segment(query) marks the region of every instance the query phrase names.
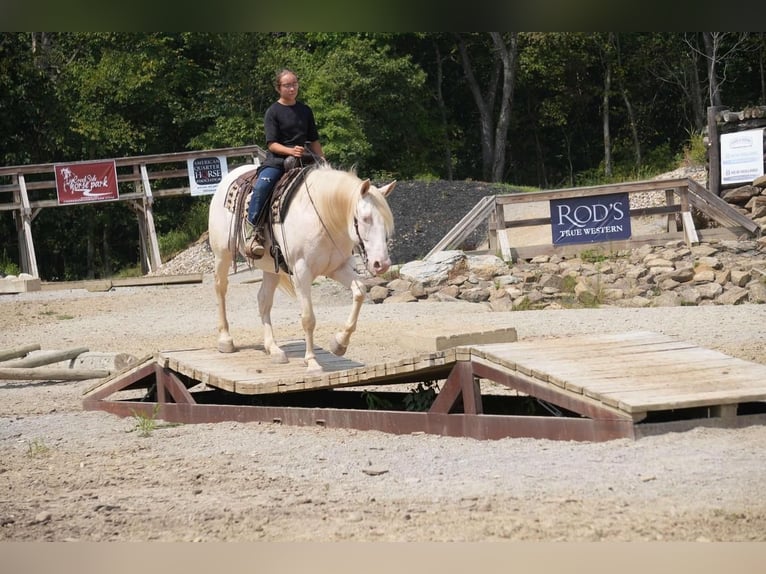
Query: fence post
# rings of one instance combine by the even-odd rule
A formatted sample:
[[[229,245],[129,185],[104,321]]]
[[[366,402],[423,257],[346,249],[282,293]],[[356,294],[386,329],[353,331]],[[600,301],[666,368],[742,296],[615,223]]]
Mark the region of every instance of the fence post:
[[[718,111],[727,108],[720,106],[709,106],[707,110],[708,138],[709,142],[708,157],[708,190],[716,196],[720,196],[721,185],[720,154],[720,137],[716,117]]]

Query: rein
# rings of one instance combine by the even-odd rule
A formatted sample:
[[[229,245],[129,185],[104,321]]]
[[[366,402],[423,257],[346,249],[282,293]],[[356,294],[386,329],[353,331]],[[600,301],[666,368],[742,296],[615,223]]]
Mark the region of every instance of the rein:
[[[332,243],[339,252],[341,251],[334,240],[330,232],[318,211],[310,191],[307,180],[303,180],[305,185],[307,194],[316,214]],[[364,242],[359,232],[358,223],[358,218],[354,215],[354,228],[359,241],[358,246],[366,270],[368,261],[366,250],[364,246]],[[283,243],[284,241],[284,235],[283,237]]]
[[[367,269],[368,259],[363,239],[361,237],[358,226],[358,219],[355,215],[354,220],[354,225],[355,231],[359,240],[359,249],[362,259],[366,270]]]

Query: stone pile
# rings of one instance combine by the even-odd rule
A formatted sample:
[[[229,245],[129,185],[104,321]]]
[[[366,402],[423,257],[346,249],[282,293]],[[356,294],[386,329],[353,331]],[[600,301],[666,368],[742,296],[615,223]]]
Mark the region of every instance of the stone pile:
[[[688,248],[683,241],[673,241],[661,246],[645,246],[600,257],[580,257],[540,256],[530,261],[508,265],[498,256],[467,254],[461,251],[443,251],[425,260],[413,261],[398,268],[398,277],[391,280],[373,278],[367,279],[369,298],[376,303],[461,300],[485,304],[495,311],[613,306],[632,307],[695,305],[766,304],[766,238],[755,240],[709,242]]]
[[[758,223],[762,231],[766,231],[766,175],[759,177],[750,184],[723,191],[721,197],[736,209],[753,220]]]

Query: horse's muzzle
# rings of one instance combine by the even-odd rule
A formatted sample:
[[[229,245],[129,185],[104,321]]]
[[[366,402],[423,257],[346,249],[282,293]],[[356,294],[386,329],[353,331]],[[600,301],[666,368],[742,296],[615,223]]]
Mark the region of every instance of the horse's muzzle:
[[[386,258],[385,260],[369,260],[368,265],[369,271],[375,275],[381,275],[386,272],[390,268],[391,264],[390,258]]]

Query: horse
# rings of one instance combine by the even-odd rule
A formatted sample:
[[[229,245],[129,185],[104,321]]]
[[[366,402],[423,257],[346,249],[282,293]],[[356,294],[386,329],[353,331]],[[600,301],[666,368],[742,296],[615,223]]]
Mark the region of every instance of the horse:
[[[275,340],[271,319],[271,311],[277,287],[300,301],[302,326],[305,336],[304,363],[309,374],[323,371],[314,351],[314,331],[316,322],[311,295],[312,283],[319,276],[331,278],[352,291],[352,308],[343,329],[335,333],[329,345],[329,351],[338,356],[344,355],[356,326],[367,290],[356,269],[355,248],[360,251],[367,271],[374,275],[383,275],[391,266],[387,243],[394,230],[393,215],[387,201],[396,184],[395,180],[380,188],[372,185],[369,179],[362,180],[354,172],[335,169],[324,163],[304,168],[304,178],[293,195],[286,212],[273,223],[264,243],[266,254],[257,260],[247,259],[241,231],[245,215],[242,200],[232,202],[232,190],[254,181],[256,166],[252,164],[243,165],[229,172],[216,187],[209,206],[208,228],[209,244],[214,256],[214,273],[218,312],[218,352],[232,353],[237,350],[229,330],[226,303],[230,267],[236,266],[237,253],[245,257],[249,265],[262,270],[262,280],[257,296],[258,307],[263,329],[263,347],[273,363],[287,363],[287,356]]]

